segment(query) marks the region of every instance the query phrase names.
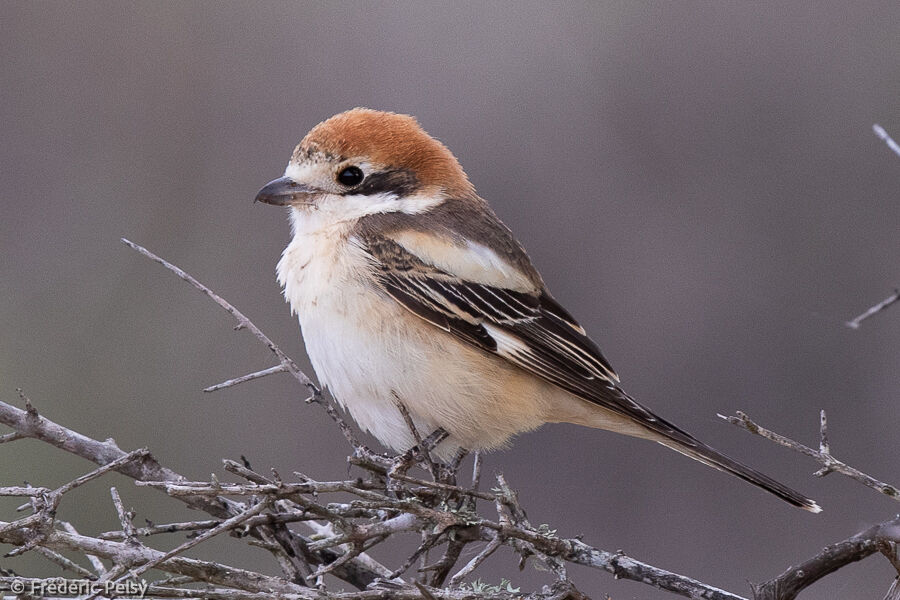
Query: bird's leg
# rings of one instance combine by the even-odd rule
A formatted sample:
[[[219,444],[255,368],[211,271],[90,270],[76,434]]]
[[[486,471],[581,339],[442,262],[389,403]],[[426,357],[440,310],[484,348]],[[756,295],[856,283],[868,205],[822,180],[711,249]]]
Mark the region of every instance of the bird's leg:
[[[439,470],[429,452],[450,435],[443,428],[439,428],[423,439],[414,423],[409,411],[399,397],[397,393],[392,391],[395,403],[416,443],[412,448],[394,459],[394,463],[388,473],[389,480],[392,474],[400,474],[405,475],[409,469],[421,461],[432,475],[435,481],[439,480]]]
[[[459,448],[455,456],[449,464],[440,464],[438,467],[438,472],[439,478],[435,480],[449,485],[457,485],[457,474],[462,462],[469,452],[466,448]]]
[[[396,478],[395,475],[405,475],[415,465],[421,463],[432,475],[435,481],[441,481],[440,468],[431,457],[430,451],[450,435],[444,429],[438,428],[423,440],[413,426],[417,441],[416,445],[393,459],[387,474],[390,486]]]
[[[405,477],[410,469],[419,463],[431,473],[433,481],[453,484],[455,471],[450,471],[450,466],[433,460],[429,452],[450,434],[442,428],[438,428],[423,440],[417,435],[418,443],[405,452],[393,458],[386,474],[388,491],[396,492],[401,487],[398,481],[398,476]]]
[[[448,432],[442,428],[438,428],[425,438],[417,443],[417,447],[420,453],[427,455],[436,447],[449,436]]]
[[[458,450],[456,455],[453,460],[449,465],[455,475],[460,467],[463,460],[467,457],[470,451],[466,449],[461,447]]]
[[[396,405],[407,426],[412,434],[416,444],[404,453],[395,457],[387,473],[388,485],[388,489],[395,492],[398,486],[395,484],[397,475],[406,475],[409,469],[416,464],[419,452],[418,449],[422,442],[420,435],[416,427],[408,410],[396,392],[392,390],[392,394]]]
[[[405,478],[409,469],[417,464],[427,468],[431,473],[433,481],[451,485],[455,485],[455,475],[457,467],[445,464],[439,461],[434,461],[429,452],[450,435],[443,428],[439,428],[404,453],[395,457],[387,473],[387,489],[395,494],[401,487],[398,479]],[[457,454],[457,459],[461,460],[468,451],[461,449]],[[408,482],[415,482],[415,479],[404,479]]]

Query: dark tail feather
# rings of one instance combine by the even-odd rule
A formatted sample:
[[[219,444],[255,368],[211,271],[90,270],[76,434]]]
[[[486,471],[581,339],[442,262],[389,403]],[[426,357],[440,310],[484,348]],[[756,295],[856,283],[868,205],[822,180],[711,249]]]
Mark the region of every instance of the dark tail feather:
[[[819,513],[823,509],[813,500],[806,497],[772,478],[734,460],[695,439],[696,445],[688,446],[674,439],[658,440],[663,445],[721,471],[727,472],[763,489],[768,492],[795,506],[814,513]]]
[[[616,431],[655,441],[689,457],[717,469],[734,475],[770,493],[795,506],[814,513],[822,512],[817,503],[774,479],[738,462],[704,444],[685,431],[664,419],[654,414],[631,397],[618,386],[605,381],[603,385],[599,383],[592,388],[572,389],[572,393],[590,401],[604,411],[595,423],[589,420],[573,422]],[[647,431],[638,433],[630,429],[624,430],[609,421],[609,411],[628,418]]]

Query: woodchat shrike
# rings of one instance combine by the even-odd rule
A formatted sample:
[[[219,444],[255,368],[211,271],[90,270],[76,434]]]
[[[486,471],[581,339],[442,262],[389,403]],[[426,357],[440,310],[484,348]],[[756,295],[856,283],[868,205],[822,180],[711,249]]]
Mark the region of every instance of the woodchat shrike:
[[[397,402],[402,403],[420,433],[443,428],[450,436],[434,450],[444,460],[461,448],[472,450],[500,448],[516,434],[553,422],[573,423],[652,440],[717,469],[729,472],[804,510],[821,511],[815,501],[726,456],[646,408],[624,392],[612,367],[575,319],[550,294],[522,246],[473,187],[454,155],[408,115],[358,108],[336,115],[314,127],[295,149],[283,176],[262,187],[255,200],[289,208],[293,237],[277,265],[277,276],[294,313],[298,315],[307,351],[319,379],[362,428],[393,449],[406,450],[416,443]]]

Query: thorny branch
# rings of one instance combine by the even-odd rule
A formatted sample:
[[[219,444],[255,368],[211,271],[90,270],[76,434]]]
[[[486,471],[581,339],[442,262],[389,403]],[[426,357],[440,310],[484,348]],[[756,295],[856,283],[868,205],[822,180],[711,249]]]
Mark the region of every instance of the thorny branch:
[[[878,552],[883,553],[900,573],[900,564],[897,560],[897,545],[900,541],[900,516],[865,530],[841,542],[828,546],[816,555],[801,563],[790,567],[779,576],[762,584],[752,586],[754,600],[792,600],[803,590],[822,578],[849,564],[863,559]]]
[[[13,431],[0,437],[0,443],[33,438],[94,462],[99,467],[55,489],[27,485],[0,487],[0,495],[27,498],[30,514],[12,521],[0,521],[0,542],[14,546],[10,556],[35,551],[68,572],[99,582],[130,582],[152,570],[166,577],[149,583],[144,595],[162,598],[206,598],[227,600],[298,599],[373,600],[378,599],[439,600],[584,599],[568,577],[567,564],[577,564],[612,573],[618,578],[645,583],[685,597],[712,600],[747,600],[740,596],[639,561],[619,552],[607,552],[577,539],[560,537],[546,525],[531,525],[515,493],[501,474],[491,492],[479,491],[483,459],[476,453],[470,486],[457,484],[461,457],[450,465],[438,465],[428,452],[447,434],[437,431],[425,438],[413,430],[419,449],[397,459],[375,454],[360,444],[349,425],[294,362],[241,312],[184,271],[126,239],[124,243],[170,270],[217,303],[272,351],[278,360],[276,366],[207,388],[212,391],[278,372],[288,372],[313,395],[310,400],[324,407],[353,447],[349,462],[363,471],[356,479],[319,481],[295,472],[296,481],[286,482],[276,473],[266,476],[234,461],[225,461],[225,470],[240,479],[234,482],[192,481],[159,464],[146,448],[126,453],[111,439],[100,442],[46,419],[22,393],[23,410],[0,401],[0,421]],[[113,487],[111,493],[122,530],[83,535],[55,514],[69,491],[96,480],[112,470],[130,477],[141,487],[156,490],[210,515],[210,519],[135,527],[131,510],[126,510]],[[894,544],[900,523],[891,521],[862,532],[753,589],[755,599],[789,599],[812,582],[850,562],[880,551],[898,565]],[[282,570],[282,576],[270,576],[215,562],[184,558],[183,553],[224,532],[240,542],[268,549]],[[531,559],[541,564],[553,577],[543,589],[524,593],[505,581],[501,585],[467,584],[487,558],[505,547],[518,556],[521,568]],[[379,563],[368,553],[374,546],[403,535],[419,538],[414,550],[391,566]],[[823,417],[820,450],[804,449],[820,458],[826,472],[852,469],[830,456]],[[190,538],[166,553],[149,547],[150,538],[189,532]],[[37,584],[48,580],[20,578],[0,569],[0,592],[15,582]],[[415,562],[444,547],[442,558],[407,575]],[[326,575],[356,587],[358,591],[334,592]],[[407,474],[414,465],[429,471],[434,481]],[[85,565],[64,556],[63,552],[83,557]],[[739,413],[740,422],[766,432]],[[471,546],[468,560],[460,564],[463,549]],[[294,530],[300,524],[312,533]]]
[[[862,313],[845,323],[846,326],[853,329],[858,329],[863,321],[883,311],[900,300],[900,289],[895,289],[891,295],[882,301],[872,306]],[[873,124],[873,132],[898,156],[900,156],[900,145],[878,124]]]
[[[885,130],[878,124],[873,124],[873,131],[879,138],[883,140],[890,149],[896,154],[900,157],[900,144],[897,144]]]
[[[753,586],[753,599],[758,600],[792,600],[803,590],[822,578],[849,564],[863,559],[877,552],[884,554],[900,575],[900,559],[897,554],[900,541],[900,515],[893,519],[876,525],[841,542],[828,546],[815,556],[800,564],[792,566],[779,576],[762,584]],[[831,453],[826,412],[822,409],[820,416],[819,450],[817,450],[761,426],[740,410],[733,416],[718,415],[723,419],[745,430],[814,459],[823,466],[813,474],[822,477],[834,472],[847,476],[895,500],[900,501],[900,492],[896,486],[882,482],[867,474],[837,459]],[[891,589],[896,590],[896,580]]]
[[[23,486],[0,487],[2,495],[42,499],[31,515],[12,522],[0,522],[0,541],[21,548],[41,547],[54,552],[73,551],[111,562],[119,580],[139,575],[152,569],[252,594],[269,591],[277,598],[320,598],[320,592],[284,578],[273,578],[217,563],[181,558],[179,553],[227,530],[245,540],[252,529],[278,522],[332,523],[332,535],[305,540],[309,554],[322,557],[313,580],[326,571],[350,583],[360,584],[359,571],[379,572],[360,593],[334,594],[326,597],[354,599],[381,598],[507,598],[527,596],[499,589],[478,592],[462,586],[432,587],[426,583],[389,578],[389,571],[364,554],[364,550],[392,535],[423,531],[436,531],[430,547],[437,547],[456,537],[472,543],[487,542],[486,556],[502,543],[545,561],[556,559],[605,570],[620,577],[642,581],[654,576],[656,585],[683,595],[721,600],[736,600],[740,597],[620,555],[599,550],[578,540],[559,538],[545,528],[536,528],[507,514],[516,514],[510,489],[500,476],[501,493],[492,495],[462,487],[420,480],[407,476],[398,492],[388,490],[381,463],[375,462],[366,478],[319,482],[306,477],[291,483],[269,478],[231,462],[231,470],[247,475],[248,483],[193,482],[176,475],[153,481],[146,473],[173,473],[158,465],[145,449],[126,454],[56,490]],[[127,511],[115,500],[123,529],[91,537],[69,532],[52,514],[66,492],[111,470],[136,475],[135,463],[151,465],[138,480],[141,486],[166,492],[172,498],[189,501],[209,512],[224,516],[225,507],[239,507],[240,512],[230,518],[135,528]],[[0,402],[0,421],[15,428],[27,419],[34,421],[28,436],[45,441],[49,430],[58,442],[79,439],[80,445],[61,444],[75,454],[88,456],[103,444],[48,420],[32,408],[31,413]],[[137,541],[151,536],[186,531],[205,532],[165,554]],[[480,500],[492,496],[501,512],[496,520],[460,508],[466,499]],[[576,597],[574,591],[568,596],[558,596],[560,586],[574,590],[568,580],[558,580],[548,593],[534,592],[531,598]],[[326,501],[327,494],[351,493],[356,499],[348,501]],[[93,561],[90,568],[81,567],[79,574],[89,571],[97,579],[105,576]],[[466,565],[453,584],[458,584],[479,565]],[[263,498],[251,507],[227,498]],[[12,584],[13,577],[0,578],[0,584]],[[338,568],[355,562],[353,570]]]
[[[833,472],[840,473],[900,502],[900,491],[896,486],[882,482],[867,474],[835,458],[831,453],[830,446],[827,435],[827,415],[823,409],[820,413],[820,449],[816,450],[794,440],[769,430],[759,425],[743,412],[738,411],[735,416],[717,415],[721,418],[738,427],[800,453],[813,458],[824,466],[814,474],[821,477]]]
[[[892,295],[871,307],[845,324],[852,329],[858,329],[863,321],[883,311],[900,300],[900,289],[895,289]]]

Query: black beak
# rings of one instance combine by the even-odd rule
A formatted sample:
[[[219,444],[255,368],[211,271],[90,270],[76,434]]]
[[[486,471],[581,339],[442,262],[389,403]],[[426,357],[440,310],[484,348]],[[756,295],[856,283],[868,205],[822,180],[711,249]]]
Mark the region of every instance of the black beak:
[[[266,184],[256,195],[254,202],[260,202],[277,206],[287,206],[299,200],[305,200],[309,195],[317,192],[317,190],[303,184],[297,182],[288,177],[282,177]]]

